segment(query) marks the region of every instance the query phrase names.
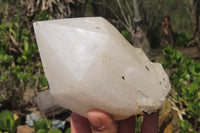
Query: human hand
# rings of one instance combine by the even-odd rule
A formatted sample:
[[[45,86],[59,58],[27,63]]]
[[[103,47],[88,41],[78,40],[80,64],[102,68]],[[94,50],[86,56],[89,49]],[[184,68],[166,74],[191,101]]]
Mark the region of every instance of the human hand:
[[[134,133],[135,131],[135,125],[136,123],[135,116],[133,116],[127,119],[116,122],[119,124],[116,124],[116,123],[111,115],[104,112],[100,110],[95,109],[90,111],[89,111],[87,115],[88,119],[85,118],[75,113],[72,113],[71,118],[71,133]],[[159,112],[157,112],[151,115],[144,115],[142,126],[141,133],[157,133],[158,131],[158,122]]]

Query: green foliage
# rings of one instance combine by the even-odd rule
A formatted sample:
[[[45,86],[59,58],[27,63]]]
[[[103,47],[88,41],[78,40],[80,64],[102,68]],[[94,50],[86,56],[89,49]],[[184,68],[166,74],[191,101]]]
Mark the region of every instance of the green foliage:
[[[174,35],[174,42],[176,46],[185,46],[191,41],[191,37],[188,32],[175,32]]]
[[[0,114],[0,130],[11,133],[15,133],[18,125],[20,124],[20,119],[18,118],[15,119],[12,113],[6,110],[4,112],[3,110]]]
[[[49,20],[51,17],[51,15],[46,12],[41,11],[40,13],[35,15],[34,20],[36,21]]]
[[[58,129],[51,129],[47,132],[50,133],[62,133],[62,131]]]
[[[163,66],[171,70],[171,74],[170,79],[172,83],[172,87],[176,90],[176,94],[173,98],[180,102],[181,102],[182,105],[181,110],[183,110],[183,106],[185,108],[187,112],[187,116],[185,116],[186,120],[192,118],[194,121],[194,123],[190,123],[186,122],[187,121],[181,122],[181,128],[183,125],[183,131],[185,131],[185,127],[189,127],[189,124],[194,124],[194,127],[197,127],[197,122],[200,118],[199,113],[200,115],[200,62],[194,62],[192,59],[188,58],[184,58],[181,52],[172,48],[172,46],[167,46],[163,51],[163,56],[164,54],[165,58],[162,62]],[[193,130],[197,130],[196,128]]]
[[[135,133],[140,133],[141,131],[142,124],[143,118],[143,116],[137,116],[136,119],[136,124]]]
[[[131,42],[132,35],[130,34],[131,33],[125,30],[122,30],[121,34],[127,39],[127,41]]]
[[[36,132],[37,133],[48,133],[49,129],[50,131],[50,126],[51,122],[48,120],[42,120],[40,121],[34,122],[34,128]]]
[[[5,110],[0,113],[0,133],[7,133],[5,132],[12,133],[16,133],[17,129],[18,125],[19,127],[20,122],[20,118],[17,118],[19,117],[13,114],[9,111]],[[52,124],[50,120],[45,119],[40,121],[34,122],[34,128],[36,133],[62,133],[62,131],[61,130],[56,128],[52,128]],[[69,127],[65,132],[66,133],[71,133],[71,131]]]
[[[193,130],[192,126],[191,122],[190,124],[187,120],[181,120],[183,121],[180,120],[178,124],[179,124],[181,128],[180,133],[198,133],[198,132]]]
[[[33,39],[33,33],[32,33],[21,25],[20,17],[21,18],[20,14],[17,14],[15,18],[14,17],[12,21],[8,20],[3,22],[0,26],[0,102],[3,107],[9,105],[10,109],[23,109],[26,104],[22,99],[23,98],[23,94],[26,90],[26,88],[31,88],[36,89],[43,90],[48,88],[48,83],[44,75],[37,46]],[[34,17],[39,20],[48,19],[44,16],[49,16],[42,13]]]
[[[161,62],[165,68],[170,68],[170,69],[174,67],[180,67],[178,66],[182,65],[183,60],[183,56],[181,52],[177,50],[173,49],[171,45],[169,45],[164,49],[163,50],[163,55],[165,56],[165,60],[164,60]]]
[[[51,121],[47,120],[45,120],[45,119],[40,121],[34,122],[34,128],[36,132],[37,133],[61,133],[63,132],[59,129],[55,128],[51,128]],[[71,133],[71,131],[69,127],[65,132],[66,133]]]
[[[0,51],[4,52],[2,51],[7,50],[8,50],[8,43],[6,39],[6,37],[9,32],[9,26],[5,24],[1,24],[3,25],[0,25],[0,45],[1,43],[0,47]]]
[[[69,128],[64,132],[67,133],[71,133],[71,128]]]

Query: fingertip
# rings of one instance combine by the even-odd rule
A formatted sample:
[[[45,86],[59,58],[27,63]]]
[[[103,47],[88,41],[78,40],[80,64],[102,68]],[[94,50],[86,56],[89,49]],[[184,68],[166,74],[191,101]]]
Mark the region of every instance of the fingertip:
[[[94,118],[98,117],[103,119],[107,119],[112,120],[113,123],[114,119],[113,116],[101,110],[97,109],[93,109],[89,111],[88,111],[87,115],[89,120],[89,118],[93,118],[96,117]]]
[[[96,131],[108,131],[113,133],[117,132],[117,127],[113,117],[110,114],[106,113],[103,111],[95,109],[91,110],[87,113],[87,115],[88,119],[92,126],[92,129]]]

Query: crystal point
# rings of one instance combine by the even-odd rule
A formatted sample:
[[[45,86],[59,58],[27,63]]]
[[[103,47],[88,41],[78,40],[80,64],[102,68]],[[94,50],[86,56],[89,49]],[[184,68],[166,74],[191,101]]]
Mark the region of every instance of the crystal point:
[[[55,100],[55,102],[68,109],[85,116],[90,109],[98,109],[103,110],[113,115],[116,120],[124,119],[134,114],[152,113],[158,109],[162,104],[171,87],[169,81],[168,77],[160,63],[151,63],[147,57],[141,49],[132,47],[126,39],[118,32],[114,26],[104,19],[100,17],[92,17],[88,18],[77,18],[57,20],[34,22],[34,28],[38,46],[45,73],[49,83],[51,92]]]

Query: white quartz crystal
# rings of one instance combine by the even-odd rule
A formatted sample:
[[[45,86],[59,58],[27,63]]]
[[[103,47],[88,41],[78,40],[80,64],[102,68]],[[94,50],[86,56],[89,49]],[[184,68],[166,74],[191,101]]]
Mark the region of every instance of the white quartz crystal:
[[[170,85],[168,77],[160,63],[151,63],[147,57],[141,49],[132,47],[127,40],[118,32],[115,27],[103,18],[99,17],[90,17],[88,18],[78,18],[55,20],[35,22],[34,26],[37,42],[46,76],[49,82],[51,92],[57,103],[64,107],[84,116],[86,116],[87,112],[92,109],[99,109],[104,111],[113,115],[116,120],[124,119],[134,114],[142,114],[147,113],[149,114],[157,110],[162,104],[170,89]]]

